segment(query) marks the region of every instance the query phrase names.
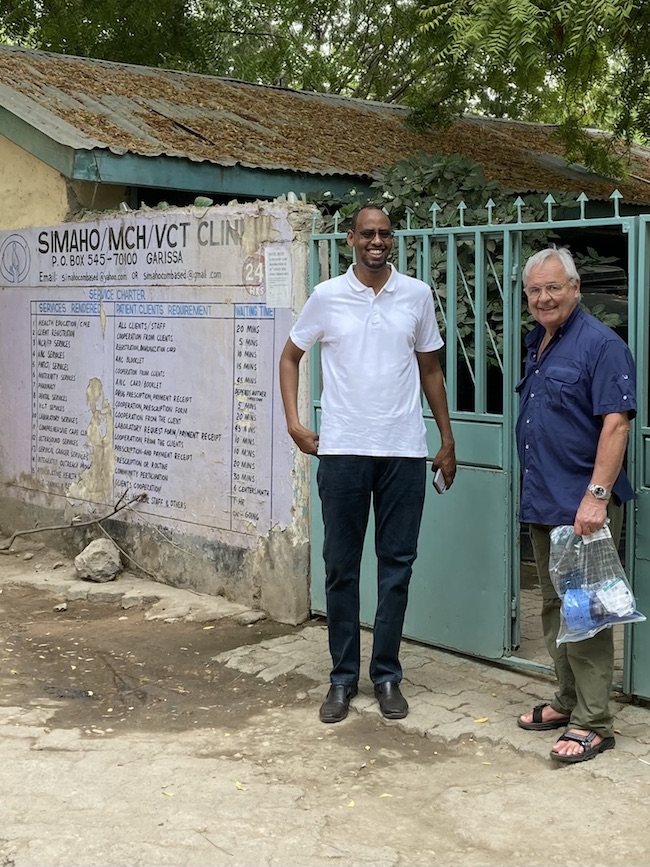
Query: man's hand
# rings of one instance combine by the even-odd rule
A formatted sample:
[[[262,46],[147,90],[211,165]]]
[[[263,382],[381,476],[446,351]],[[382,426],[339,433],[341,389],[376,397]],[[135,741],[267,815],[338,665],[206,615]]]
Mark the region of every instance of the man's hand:
[[[451,487],[456,473],[456,463],[454,439],[449,416],[443,375],[438,357],[437,350],[428,352],[416,352],[417,363],[419,367],[421,386],[433,415],[441,437],[441,446],[433,461],[432,470],[434,474],[439,468],[442,472],[447,488]]]
[[[456,472],[456,461],[454,444],[446,446],[441,446],[432,463],[432,471],[434,475],[438,468],[441,470],[445,481],[446,487],[450,488],[454,480]]]
[[[582,536],[588,535],[600,529],[605,525],[607,517],[607,501],[596,499],[591,493],[587,492],[583,497],[575,517],[574,524],[574,534]]]
[[[302,453],[312,455],[317,455],[318,451],[319,435],[299,424],[289,428],[289,434]]]
[[[279,368],[280,386],[287,424],[289,434],[301,452],[311,455],[317,455],[319,438],[317,434],[302,425],[299,420],[298,404],[299,363],[305,352],[294,344],[289,337],[281,355]]]
[[[595,462],[591,479],[611,491],[620,472],[627,444],[630,427],[628,412],[603,414],[603,424],[599,438]],[[586,491],[581,501],[574,520],[574,532],[578,535],[588,535],[603,527],[607,517],[607,501],[597,499],[590,492]]]

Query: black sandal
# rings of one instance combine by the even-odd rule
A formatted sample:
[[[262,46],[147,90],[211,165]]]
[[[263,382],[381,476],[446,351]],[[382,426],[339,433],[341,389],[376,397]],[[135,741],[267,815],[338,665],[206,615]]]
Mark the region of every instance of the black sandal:
[[[543,721],[542,713],[544,708],[550,705],[547,703],[543,703],[534,707],[532,712],[533,716],[531,722],[522,722],[521,718],[518,718],[517,723],[520,728],[532,731],[545,731],[563,727],[569,724],[570,716],[564,716],[553,720]]]
[[[591,731],[588,735],[583,735],[570,731],[566,731],[557,741],[573,741],[578,743],[583,747],[583,752],[573,755],[562,755],[557,753],[552,750],[549,755],[557,761],[565,763],[577,763],[587,761],[607,750],[615,747],[615,737],[605,737],[596,745],[592,746],[594,739],[598,736],[596,732]]]

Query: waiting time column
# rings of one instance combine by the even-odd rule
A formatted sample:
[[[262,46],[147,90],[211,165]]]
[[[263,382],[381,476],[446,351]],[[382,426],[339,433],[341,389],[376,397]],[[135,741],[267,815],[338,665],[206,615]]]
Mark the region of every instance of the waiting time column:
[[[235,304],[233,358],[232,504],[232,530],[253,535],[270,530],[272,503],[273,411],[275,310],[259,304]]]

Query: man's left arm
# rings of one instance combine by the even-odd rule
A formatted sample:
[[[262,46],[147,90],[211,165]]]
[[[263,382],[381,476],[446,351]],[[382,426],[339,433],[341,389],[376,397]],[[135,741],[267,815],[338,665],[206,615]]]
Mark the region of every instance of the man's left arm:
[[[603,426],[599,438],[595,462],[591,480],[591,484],[602,485],[610,492],[622,468],[630,427],[628,412],[608,413],[603,416]],[[582,499],[575,517],[574,532],[578,535],[588,535],[604,526],[607,515],[607,501],[596,499],[588,490]]]
[[[456,472],[455,444],[450,422],[443,374],[436,351],[429,352],[416,352],[422,389],[434,416],[441,438],[441,446],[433,460],[432,470],[441,469],[447,488],[453,483]]]

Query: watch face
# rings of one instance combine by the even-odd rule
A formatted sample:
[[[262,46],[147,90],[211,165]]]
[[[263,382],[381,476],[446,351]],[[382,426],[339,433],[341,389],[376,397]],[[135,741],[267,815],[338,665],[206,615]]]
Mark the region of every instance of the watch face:
[[[600,485],[592,485],[589,489],[594,496],[599,499],[607,499],[608,495],[607,489]]]

